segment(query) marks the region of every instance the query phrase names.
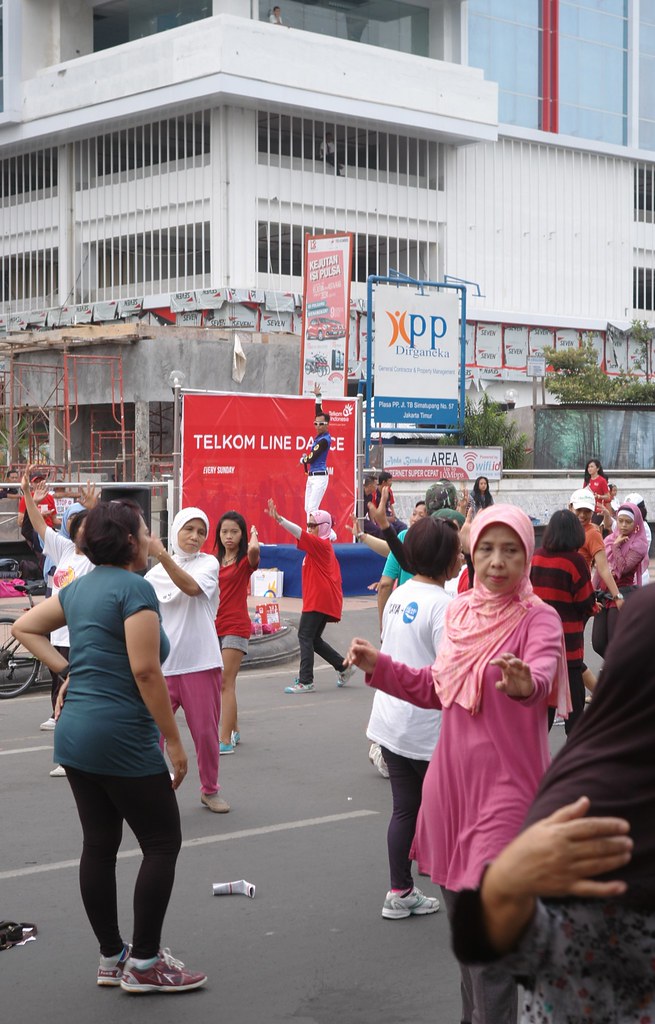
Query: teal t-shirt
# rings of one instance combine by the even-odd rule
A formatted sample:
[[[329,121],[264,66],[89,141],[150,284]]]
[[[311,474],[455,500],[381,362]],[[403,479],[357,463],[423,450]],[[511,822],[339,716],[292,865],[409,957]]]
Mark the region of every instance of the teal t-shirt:
[[[413,578],[412,574],[407,572],[401,568],[399,563],[394,554],[390,552],[386,560],[382,573],[382,575],[399,581],[399,586]],[[403,541],[408,531],[404,530],[398,534],[398,539]]]
[[[125,639],[124,621],[141,610],[153,610],[159,615],[158,602],[153,587],[142,577],[126,570],[109,566],[98,566],[89,574],[80,578],[58,593],[70,632],[70,681],[63,709],[55,730],[54,743],[54,759],[58,763],[88,772],[126,777],[158,774],[168,769],[159,747],[159,731],[141,697],[130,668]],[[170,646],[160,622],[160,662],[168,656]]]

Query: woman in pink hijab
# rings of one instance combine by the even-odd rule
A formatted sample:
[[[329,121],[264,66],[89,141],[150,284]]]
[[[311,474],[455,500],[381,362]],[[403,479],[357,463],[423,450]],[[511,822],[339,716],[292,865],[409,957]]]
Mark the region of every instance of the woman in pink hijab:
[[[379,653],[369,642],[354,638],[346,660],[366,671],[367,684],[420,707],[443,709],[441,735],[424,781],[422,802],[412,852],[420,871],[441,886],[450,916],[459,890],[478,888],[486,866],[520,830],[525,814],[550,759],[547,738],[547,708],[550,701],[565,715],[570,707],[563,633],[558,614],[534,595],[529,577],[535,535],[529,518],[515,506],[499,504],[478,513],[471,528],[470,545],[475,574],[474,587],[455,598],[446,613],[442,642],[434,666],[415,670]],[[462,1021],[478,1024],[516,1024],[517,988],[511,976],[493,966],[461,966]]]
[[[608,535],[604,541],[609,568],[623,598],[642,585],[642,563],[649,550],[649,541],[645,529],[642,515],[638,506],[630,502],[623,502],[617,511],[617,523],[616,530]],[[593,576],[594,587],[605,590],[603,607],[600,614],[595,617],[592,635],[592,646],[600,656],[604,657],[607,646],[616,628],[619,612],[615,602],[610,596],[596,570]]]

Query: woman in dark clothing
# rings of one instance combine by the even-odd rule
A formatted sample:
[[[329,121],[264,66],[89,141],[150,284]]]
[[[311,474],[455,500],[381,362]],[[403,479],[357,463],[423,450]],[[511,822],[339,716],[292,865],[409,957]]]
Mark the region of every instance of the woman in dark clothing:
[[[494,501],[489,488],[489,480],[484,476],[479,476],[475,482],[468,503],[468,508],[472,509],[474,517],[480,511],[493,505]]]
[[[564,724],[567,736],[584,711],[585,701],[585,689],[582,676],[584,669],[584,630],[587,619],[592,615],[595,599],[590,574],[584,559],[577,551],[584,543],[584,530],[576,516],[568,510],[561,510],[554,513],[543,536],[542,546],[534,553],[530,577],[535,593],[556,610],[562,621],[564,631],[572,709]],[[549,708],[549,730],[553,723],[556,711]]]

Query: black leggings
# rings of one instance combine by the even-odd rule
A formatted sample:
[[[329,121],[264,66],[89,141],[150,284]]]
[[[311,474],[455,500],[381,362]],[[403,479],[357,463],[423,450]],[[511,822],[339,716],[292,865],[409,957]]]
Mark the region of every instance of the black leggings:
[[[388,768],[393,800],[393,812],[388,826],[387,839],[391,889],[408,889],[413,887],[412,864],[409,855],[415,832],[417,818],[421,802],[423,781],[429,764],[429,761],[415,760],[399,755],[382,746],[382,753]]]
[[[127,822],[138,841],[144,855],[134,889],[134,923],[132,955],[140,960],[155,957],[160,949],[161,931],[174,880],[176,860],[181,846],[181,832],[178,805],[168,772],[144,777],[120,777],[88,773],[65,765],[83,830],[83,849],[80,861],[80,888],[85,909],[103,956],[112,956],[121,951],[124,945],[118,923],[116,883],[116,856],[122,839],[123,821]]]
[[[584,666],[575,667],[568,665],[568,671],[569,687],[571,699],[572,709],[565,721],[565,733],[568,738],[571,732],[576,722],[584,715],[586,694],[583,678]],[[548,707],[548,732],[552,728],[556,714],[556,709],[553,707]]]
[[[320,656],[339,672],[344,670],[343,657],[336,651],[322,638],[322,634],[329,620],[328,616],[319,612],[301,612],[298,630],[298,639],[300,650],[299,682],[305,685],[313,683],[314,653]]]

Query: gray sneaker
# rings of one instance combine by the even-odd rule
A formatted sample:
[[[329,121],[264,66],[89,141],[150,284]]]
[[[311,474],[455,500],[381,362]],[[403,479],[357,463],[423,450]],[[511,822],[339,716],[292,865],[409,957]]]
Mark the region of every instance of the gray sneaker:
[[[427,897],[415,886],[408,895],[403,897],[396,893],[389,891],[386,896],[382,910],[382,916],[387,919],[400,919],[409,917],[413,915],[423,915],[435,913],[440,909],[439,899]]]
[[[351,665],[341,672],[337,674],[337,686],[342,687],[348,682],[353,675],[355,671],[355,667]]]

